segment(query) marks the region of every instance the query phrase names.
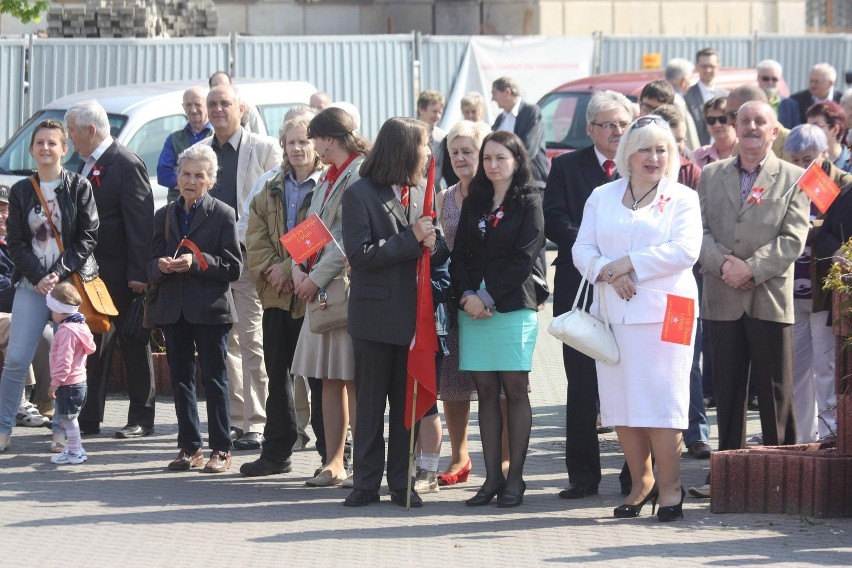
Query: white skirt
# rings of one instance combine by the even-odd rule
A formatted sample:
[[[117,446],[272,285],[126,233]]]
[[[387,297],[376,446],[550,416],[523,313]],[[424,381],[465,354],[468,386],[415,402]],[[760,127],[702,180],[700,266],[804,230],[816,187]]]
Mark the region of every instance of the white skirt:
[[[614,366],[599,362],[596,363],[602,425],[619,426],[688,429],[689,390],[695,332],[694,325],[691,345],[684,345],[661,341],[662,323],[611,325],[620,353],[620,362]]]

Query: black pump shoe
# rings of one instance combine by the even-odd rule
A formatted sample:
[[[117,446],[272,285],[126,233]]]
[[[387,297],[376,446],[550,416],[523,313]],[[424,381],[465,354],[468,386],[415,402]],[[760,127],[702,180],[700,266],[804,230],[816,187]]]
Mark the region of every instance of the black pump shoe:
[[[519,492],[504,491],[499,494],[497,500],[497,508],[510,508],[520,506],[523,502],[523,498],[526,488],[526,483],[522,482],[521,488]]]
[[[657,485],[656,483],[642,501],[637,504],[623,504],[615,508],[612,515],[616,518],[631,518],[638,517],[645,504],[650,500],[652,503],[652,515],[656,508],[656,503],[659,494]]]
[[[490,504],[491,502],[497,494],[502,492],[506,481],[503,481],[492,490],[487,490],[484,485],[478,490],[474,497],[471,498],[466,501],[466,506],[484,506]]]
[[[681,500],[677,505],[665,506],[661,506],[657,512],[658,521],[667,522],[673,521],[679,518],[683,519],[683,512],[682,507],[685,495],[685,490],[681,486]]]

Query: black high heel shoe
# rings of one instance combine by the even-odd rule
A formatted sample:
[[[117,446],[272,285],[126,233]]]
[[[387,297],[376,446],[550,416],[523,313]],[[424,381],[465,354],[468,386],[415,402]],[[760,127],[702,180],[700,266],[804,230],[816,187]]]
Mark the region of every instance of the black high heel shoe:
[[[686,493],[682,486],[681,488],[681,497],[680,501],[677,505],[665,506],[661,506],[657,512],[658,521],[667,522],[673,521],[679,518],[683,519],[683,512],[682,507],[684,499]]]
[[[474,496],[466,501],[466,506],[484,506],[490,504],[491,502],[498,493],[502,493],[505,485],[505,481],[503,481],[492,490],[487,490],[483,484]]]
[[[656,508],[656,504],[659,494],[657,482],[642,501],[637,504],[623,504],[615,508],[612,515],[616,518],[631,518],[638,517],[645,504],[650,500],[652,503],[652,513],[653,515]]]
[[[526,483],[522,482],[521,488],[519,492],[515,492],[503,491],[499,493],[497,501],[497,508],[509,508],[516,507],[522,504],[524,495],[526,488]]]

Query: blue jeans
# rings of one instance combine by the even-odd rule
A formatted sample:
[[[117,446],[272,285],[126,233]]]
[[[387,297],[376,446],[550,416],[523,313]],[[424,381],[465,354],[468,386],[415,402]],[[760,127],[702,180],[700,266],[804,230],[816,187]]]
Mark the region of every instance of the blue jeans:
[[[182,317],[175,323],[164,326],[167,353],[178,425],[178,447],[192,453],[203,446],[198,413],[195,383],[196,370],[195,355],[197,350],[207,407],[209,447],[214,451],[227,452],[231,450],[228,380],[225,365],[227,350],[227,338],[232,324],[191,324]]]
[[[27,371],[33,360],[38,343],[46,324],[50,317],[50,313],[45,301],[45,296],[33,288],[19,283],[16,290],[12,313],[12,320],[6,358],[0,380],[0,433],[10,435],[15,422],[15,415],[21,403]]]
[[[86,382],[76,383],[76,384],[61,386],[56,390],[55,409],[54,419],[58,420],[73,420],[77,418],[86,401],[88,388]]]
[[[699,364],[702,351],[703,321],[698,317],[695,321],[696,330],[693,361],[690,376],[690,398],[688,414],[689,423],[688,429],[683,432],[686,447],[697,441],[709,441],[710,428],[706,415],[704,402],[703,375]],[[703,286],[703,278],[697,278],[699,298],[698,302],[700,306]]]

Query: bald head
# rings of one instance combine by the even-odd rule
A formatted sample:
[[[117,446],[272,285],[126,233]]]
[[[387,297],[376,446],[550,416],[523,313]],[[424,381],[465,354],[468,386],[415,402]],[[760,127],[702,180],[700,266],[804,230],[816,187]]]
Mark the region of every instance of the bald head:
[[[319,112],[330,106],[332,102],[328,94],[324,92],[318,91],[310,97],[309,105],[317,112]]]
[[[728,113],[736,113],[743,104],[753,101],[767,103],[768,99],[764,91],[755,85],[747,84],[736,88],[731,91],[727,98],[727,104],[726,108]]]
[[[206,90],[199,86],[195,86],[188,89],[184,92],[182,106],[191,128],[193,132],[197,133],[201,131],[207,123],[208,119],[206,104]]]

